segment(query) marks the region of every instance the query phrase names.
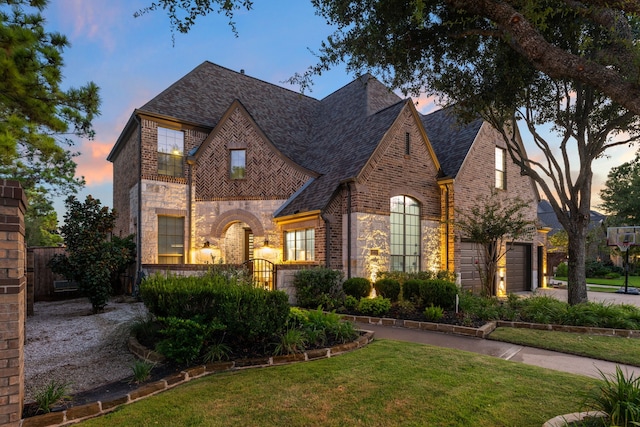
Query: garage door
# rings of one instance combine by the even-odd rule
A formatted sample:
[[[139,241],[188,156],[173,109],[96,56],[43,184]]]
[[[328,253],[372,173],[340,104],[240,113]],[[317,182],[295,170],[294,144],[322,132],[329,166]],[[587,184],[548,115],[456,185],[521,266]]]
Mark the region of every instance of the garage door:
[[[461,282],[463,289],[470,289],[476,292],[480,292],[482,285],[481,278],[477,267],[483,265],[482,261],[479,257],[479,254],[476,248],[476,244],[469,242],[460,242],[459,247],[460,258],[458,270],[461,274]]]
[[[506,284],[508,293],[527,291],[531,290],[531,245],[525,244],[512,244],[514,245],[509,245],[510,249],[507,253],[507,282]]]

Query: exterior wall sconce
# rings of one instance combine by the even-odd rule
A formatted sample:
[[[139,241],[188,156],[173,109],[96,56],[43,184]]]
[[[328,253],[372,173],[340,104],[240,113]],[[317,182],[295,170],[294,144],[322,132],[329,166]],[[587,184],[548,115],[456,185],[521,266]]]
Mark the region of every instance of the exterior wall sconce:
[[[203,245],[203,249],[210,249],[210,243],[209,241],[205,241]]]
[[[268,237],[266,237],[264,241],[264,242],[263,246],[265,247],[269,247],[270,243],[268,239]]]

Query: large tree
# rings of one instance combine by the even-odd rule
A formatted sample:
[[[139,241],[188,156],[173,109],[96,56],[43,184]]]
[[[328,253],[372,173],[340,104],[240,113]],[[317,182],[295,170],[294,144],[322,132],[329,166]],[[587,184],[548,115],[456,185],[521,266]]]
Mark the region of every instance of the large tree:
[[[609,173],[604,187],[600,192],[600,196],[602,200],[601,206],[610,216],[606,221],[611,225],[616,225],[620,226],[625,225],[633,226],[640,225],[640,154],[637,154],[634,160],[625,163],[617,167],[612,168]]]
[[[418,66],[414,69],[419,73],[420,65],[430,60],[429,55],[441,51],[442,43],[463,44],[470,37],[482,37],[506,43],[512,55],[523,57],[537,70],[555,79],[572,79],[593,87],[630,111],[640,114],[640,53],[635,42],[636,32],[634,24],[640,11],[640,0],[547,0],[543,1],[521,0],[361,0],[311,0],[319,13],[340,29],[325,43],[335,60],[344,60],[358,55],[353,47],[341,49],[344,34],[358,35],[366,27],[372,37],[369,42],[363,37],[363,49],[372,49],[380,55],[381,65],[394,62],[396,66],[413,60]],[[169,16],[172,31],[187,33],[199,17],[213,13],[224,14],[235,33],[234,13],[239,10],[250,10],[253,4],[252,0],[153,0],[150,5],[137,12],[135,16],[161,9]],[[604,30],[609,42],[599,46],[597,56],[586,56],[571,49],[556,33],[561,33],[567,23],[571,24],[576,17]],[[404,86],[407,76],[400,73],[391,79],[394,87]],[[323,67],[331,62],[322,61]]]
[[[63,89],[62,82],[64,64],[62,53],[70,44],[64,35],[46,31],[43,13],[48,0],[0,0],[0,177],[19,180],[35,203],[28,213],[34,220],[27,225],[43,228],[32,231],[31,236],[50,233],[52,218],[55,214],[51,202],[53,196],[75,192],[84,185],[84,180],[75,176],[76,164],[73,158],[79,154],[71,150],[76,137],[92,138],[94,134],[91,123],[98,112],[100,101],[97,87],[93,82],[79,88]],[[36,221],[46,216],[47,221]],[[40,245],[45,240],[32,242]]]
[[[454,104],[463,119],[480,115],[502,133],[512,159],[525,175],[529,175],[542,190],[569,236],[569,303],[574,304],[586,301],[585,246],[590,214],[593,162],[612,146],[634,142],[638,137],[640,48],[637,42],[639,1],[471,0],[311,0],[318,11],[337,30],[321,45],[318,63],[302,75],[294,78],[304,89],[312,77],[340,63],[346,63],[348,70],[358,73],[369,71],[380,76],[389,85],[411,94],[434,93],[448,103]],[[539,153],[529,156],[520,142],[517,120],[523,121]],[[181,7],[199,10],[197,2],[166,0],[160,3],[173,5],[174,18]],[[234,8],[223,8],[240,2],[208,2],[232,14]],[[551,137],[540,131],[543,124],[551,127]],[[180,30],[186,32],[195,21],[191,18]]]

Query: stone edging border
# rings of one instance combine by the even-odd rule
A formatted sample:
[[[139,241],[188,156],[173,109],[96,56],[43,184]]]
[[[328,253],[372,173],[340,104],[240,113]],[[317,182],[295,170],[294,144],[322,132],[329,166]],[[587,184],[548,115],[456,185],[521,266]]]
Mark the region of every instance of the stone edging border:
[[[497,326],[496,322],[489,322],[479,328],[439,323],[426,322],[391,318],[384,318],[366,316],[348,315],[341,315],[342,319],[354,322],[361,323],[385,326],[400,327],[411,329],[416,329],[468,336],[482,338],[486,338]]]
[[[585,412],[579,412],[562,415],[557,416],[551,419],[544,423],[542,427],[565,427],[573,423],[577,423],[587,418],[603,418],[607,416],[607,414],[603,412],[599,411],[589,411]]]
[[[342,319],[354,322],[361,323],[384,326],[401,327],[411,329],[416,329],[483,338],[485,338],[498,327],[507,327],[565,332],[589,334],[609,336],[618,336],[628,338],[640,338],[640,330],[633,330],[609,328],[574,326],[566,325],[544,324],[526,322],[504,321],[496,321],[488,322],[479,328],[468,327],[455,325],[398,319],[351,315],[341,315]]]
[[[129,393],[125,396],[104,402],[100,401],[69,408],[63,411],[50,413],[22,419],[19,425],[21,427],[62,427],[109,413],[117,408],[170,389],[191,380],[217,373],[244,369],[284,365],[294,363],[333,357],[342,354],[364,347],[373,341],[374,335],[373,331],[360,330],[364,333],[355,341],[327,348],[317,349],[291,355],[277,356],[213,363],[190,368],[155,382],[147,384]],[[142,347],[133,336],[129,341],[130,351],[139,358],[151,361],[157,361],[158,354]]]

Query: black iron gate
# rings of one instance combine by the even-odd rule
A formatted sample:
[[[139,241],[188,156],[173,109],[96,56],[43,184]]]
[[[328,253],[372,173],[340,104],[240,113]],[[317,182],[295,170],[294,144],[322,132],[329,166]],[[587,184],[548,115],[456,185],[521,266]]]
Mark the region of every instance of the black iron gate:
[[[270,290],[275,290],[277,282],[276,277],[277,270],[275,264],[265,259],[255,259],[246,261],[242,264],[247,268],[253,279],[254,284],[259,287]]]

